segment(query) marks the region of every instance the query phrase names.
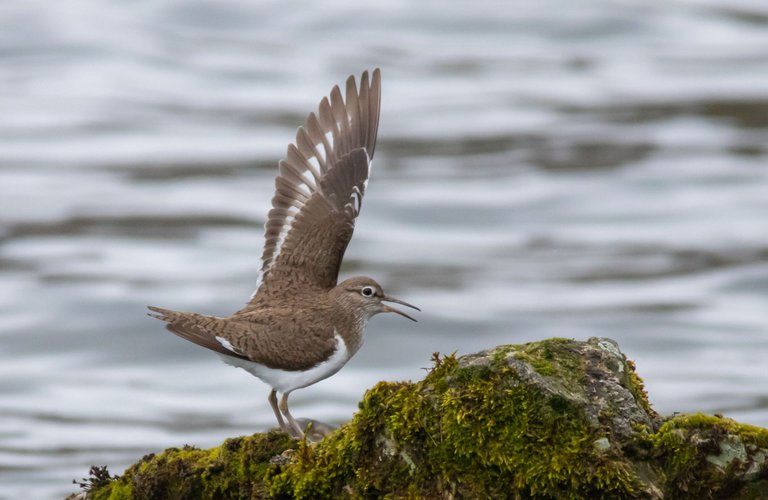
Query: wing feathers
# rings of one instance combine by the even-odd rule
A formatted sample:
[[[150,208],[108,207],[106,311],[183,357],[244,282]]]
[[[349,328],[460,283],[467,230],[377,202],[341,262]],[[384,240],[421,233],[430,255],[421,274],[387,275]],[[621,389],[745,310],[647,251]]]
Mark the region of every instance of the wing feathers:
[[[379,69],[375,69],[373,73],[373,78],[371,84],[370,97],[368,101],[369,115],[369,123],[367,139],[365,144],[370,158],[373,158],[378,128],[380,113],[380,98],[381,94],[380,73]]]
[[[300,126],[297,132],[296,145],[300,153],[307,161],[311,161],[313,159],[318,162],[321,175],[328,169],[325,163],[325,157],[320,155],[320,153],[314,144],[316,144],[310,136],[306,128]],[[307,127],[311,127],[310,123],[317,120],[316,116],[312,112],[307,119]]]
[[[295,266],[300,260],[303,271],[312,273],[314,285],[322,287],[334,286],[342,256],[351,236],[355,218],[359,212],[376,140],[380,102],[380,73],[377,68],[370,77],[365,71],[360,78],[359,90],[352,75],[347,79],[344,98],[338,85],[332,88],[330,96],[321,99],[317,112],[309,114],[304,125],[298,128],[295,143],[288,146],[286,158],[280,161],[275,194],[265,228],[266,242],[262,262],[260,290],[263,282],[269,281],[270,272],[276,265]],[[306,252],[300,256],[290,256],[291,252]],[[278,289],[281,285],[276,284],[267,288]],[[312,272],[305,270],[313,266]]]
[[[307,123],[307,131],[312,143],[316,145],[323,145],[323,148],[319,150],[315,146],[315,152],[323,154],[322,171],[325,173],[333,161],[333,147],[329,142],[324,132],[324,128],[321,124],[316,115],[314,113],[309,116]]]
[[[313,191],[317,188],[314,179],[304,177],[303,172],[299,170],[300,167],[295,166],[282,159],[279,163],[279,169],[280,175],[294,185],[299,185],[305,184]]]
[[[349,117],[343,101],[339,87],[335,86],[331,93],[331,109],[333,114],[334,122],[340,126],[340,129],[337,129],[338,134],[334,137],[334,141],[338,141],[338,148],[343,151],[350,150],[349,141],[350,132]]]
[[[369,86],[367,73],[364,73],[361,79],[359,101],[360,121],[358,133],[358,142],[367,145],[369,123]]]
[[[300,169],[304,172],[309,172],[316,182],[321,178],[321,174],[320,170],[307,160],[303,154],[298,149],[295,145],[291,144],[288,148],[287,158],[283,161],[291,165],[295,168]]]
[[[350,131],[349,135],[350,141],[361,144],[359,132],[361,128],[360,104],[358,98],[358,94],[354,77],[350,76],[347,80],[346,85],[346,97],[347,109],[350,119]]]

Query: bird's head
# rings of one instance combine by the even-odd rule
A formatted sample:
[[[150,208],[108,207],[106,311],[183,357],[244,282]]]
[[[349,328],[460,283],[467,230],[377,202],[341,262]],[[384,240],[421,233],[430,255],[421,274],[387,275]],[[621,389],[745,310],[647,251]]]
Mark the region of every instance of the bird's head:
[[[376,281],[371,278],[365,277],[352,277],[338,284],[331,292],[335,299],[340,302],[346,307],[354,308],[355,312],[362,313],[364,319],[367,319],[379,313],[396,313],[413,321],[417,321],[407,314],[384,303],[386,302],[395,303],[403,305],[414,309],[420,312],[420,309],[401,300],[386,295],[381,287]]]

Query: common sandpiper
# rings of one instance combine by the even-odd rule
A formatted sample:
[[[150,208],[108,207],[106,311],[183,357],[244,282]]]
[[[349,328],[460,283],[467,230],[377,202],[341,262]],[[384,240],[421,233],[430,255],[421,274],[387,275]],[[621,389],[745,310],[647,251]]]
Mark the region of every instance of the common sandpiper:
[[[288,396],[295,390],[309,386],[338,372],[362,346],[367,320],[378,313],[393,312],[415,321],[412,317],[386,303],[396,303],[419,310],[415,306],[386,295],[381,286],[370,277],[353,277],[337,283],[342,258],[352,236],[369,176],[377,137],[381,93],[380,72],[377,68],[372,74],[362,73],[359,89],[352,75],[346,81],[345,96],[336,85],[328,97],[322,99],[317,113],[310,113],[304,125],[298,129],[295,143],[288,146],[286,158],[280,161],[275,193],[265,226],[265,244],[257,287],[246,306],[228,317],[218,317],[189,312],[180,312],[150,306],[152,316],[167,322],[166,328],[178,336],[217,353],[225,363],[241,368],[262,380],[272,388],[268,398],[280,428],[294,437],[303,437],[303,430],[288,410]]]

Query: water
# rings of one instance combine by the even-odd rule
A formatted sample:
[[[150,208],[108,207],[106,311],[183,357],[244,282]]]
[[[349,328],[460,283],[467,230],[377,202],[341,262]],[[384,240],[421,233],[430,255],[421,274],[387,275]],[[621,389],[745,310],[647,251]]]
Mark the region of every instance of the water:
[[[433,351],[467,353],[504,343],[555,337],[612,336],[636,362],[659,412],[721,412],[742,421],[768,426],[768,167],[768,10],[760,1],[642,2],[388,2],[378,5],[338,2],[167,1],[133,2],[75,0],[68,2],[16,1],[0,5],[0,498],[58,498],[75,489],[70,480],[84,475],[91,464],[108,464],[115,473],[148,452],[187,443],[205,447],[274,425],[264,384],[163,331],[160,323],[145,316],[146,304],[218,314],[236,311],[253,291],[277,161],[307,112],[345,76],[380,65],[385,89],[374,176],[342,272],[374,275],[392,294],[422,307],[417,326],[398,317],[377,317],[369,326],[366,346],[337,376],[292,395],[294,414],[337,423],[349,419],[365,389],[379,380],[420,379]]]

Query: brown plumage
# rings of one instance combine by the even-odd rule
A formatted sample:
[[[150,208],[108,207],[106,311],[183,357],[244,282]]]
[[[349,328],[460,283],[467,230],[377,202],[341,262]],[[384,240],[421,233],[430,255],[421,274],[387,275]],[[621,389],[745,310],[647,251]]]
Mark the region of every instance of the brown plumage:
[[[287,398],[290,392],[328,377],[338,371],[361,346],[366,320],[379,312],[394,312],[413,319],[382,302],[387,301],[410,305],[386,295],[374,279],[363,277],[351,278],[337,285],[339,268],[359,214],[374,152],[380,111],[380,74],[377,68],[369,79],[367,71],[362,74],[359,90],[352,75],[347,79],[344,99],[337,85],[320,103],[318,113],[310,113],[303,127],[298,128],[296,143],[289,145],[286,158],[280,161],[275,194],[265,227],[265,245],[257,288],[247,305],[229,317],[222,318],[152,307],[152,316],[167,322],[167,329],[178,336],[218,353],[226,363],[243,368],[272,386],[269,400],[281,428],[298,437],[303,432],[288,411]],[[276,391],[284,393],[281,402],[277,404]]]

